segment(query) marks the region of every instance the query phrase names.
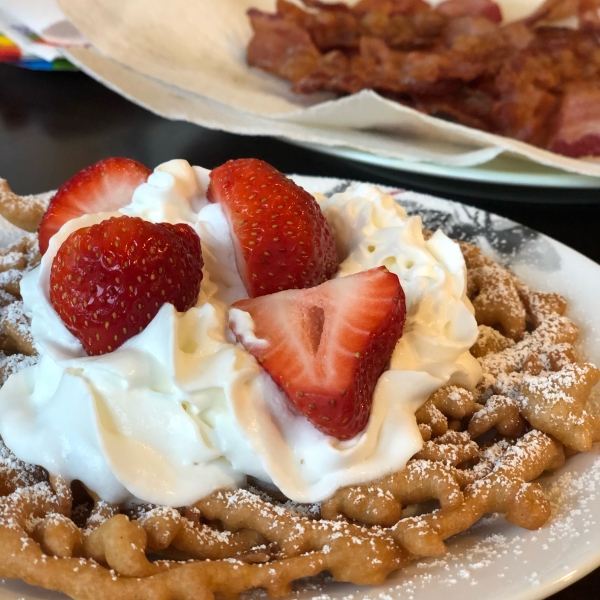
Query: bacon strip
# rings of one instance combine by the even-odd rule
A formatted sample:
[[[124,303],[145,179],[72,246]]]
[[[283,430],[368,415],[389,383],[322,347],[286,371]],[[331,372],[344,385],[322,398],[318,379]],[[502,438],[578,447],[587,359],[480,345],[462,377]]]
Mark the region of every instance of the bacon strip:
[[[247,50],[247,58],[248,64],[285,78],[293,82],[298,80],[310,73],[315,67],[321,55],[306,31],[291,21],[253,9],[247,11],[255,34],[250,43]]]
[[[353,12],[357,13],[375,11],[388,15],[393,14],[400,14],[404,15],[417,13],[431,10],[430,6],[422,0],[360,0],[353,8]]]
[[[550,149],[558,153],[573,157],[580,157],[600,155],[600,87],[593,84],[573,84],[567,87],[557,119],[557,128],[550,145]]]
[[[478,16],[485,17],[496,24],[502,22],[502,13],[500,7],[496,3],[491,0],[446,0],[438,5],[436,9],[439,13],[451,18],[466,16]]]

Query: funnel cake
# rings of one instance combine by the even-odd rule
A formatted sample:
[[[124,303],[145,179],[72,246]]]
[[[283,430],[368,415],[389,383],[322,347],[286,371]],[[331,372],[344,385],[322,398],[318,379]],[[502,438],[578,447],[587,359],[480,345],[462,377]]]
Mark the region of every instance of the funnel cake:
[[[473,525],[486,514],[501,513],[510,522],[527,529],[539,529],[550,517],[550,505],[535,478],[562,465],[566,455],[588,450],[600,437],[600,421],[589,405],[590,391],[600,378],[597,367],[579,360],[573,347],[579,330],[565,315],[567,307],[562,296],[532,292],[514,274],[482,255],[474,245],[462,243],[480,335],[472,349],[481,366],[484,377],[474,391],[450,384],[434,392],[415,414],[425,444],[404,469],[363,484],[343,487],[319,504],[298,504],[253,479],[243,488],[218,490],[190,506],[172,507],[151,504],[119,505],[106,502],[76,481],[71,484],[19,459],[0,441],[0,578],[16,578],[81,599],[109,600],[128,599],[184,600],[209,599],[215,594],[233,597],[252,588],[264,588],[272,598],[289,595],[294,581],[328,571],[336,580],[361,585],[379,585],[393,572],[422,557],[440,556],[447,553],[446,540]],[[2,351],[0,369],[2,383],[15,371],[36,361],[37,357],[17,286],[4,286],[1,292]],[[35,235],[24,233],[24,239],[2,252],[13,282],[36,264]]]

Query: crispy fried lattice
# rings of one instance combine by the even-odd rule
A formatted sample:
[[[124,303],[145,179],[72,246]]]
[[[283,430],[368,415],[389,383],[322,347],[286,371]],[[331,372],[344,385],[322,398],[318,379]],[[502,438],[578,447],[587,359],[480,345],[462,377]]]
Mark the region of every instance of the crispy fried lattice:
[[[498,331],[486,325],[479,325],[478,328],[479,334],[475,343],[470,350],[472,355],[477,358],[481,358],[489,354],[494,354],[499,352],[514,345],[514,340],[511,339],[504,336]]]
[[[477,247],[466,242],[461,242],[460,246],[468,268],[467,293],[473,304],[476,318],[479,324],[490,326],[500,326],[505,335],[514,340],[520,339],[526,329],[526,311],[523,303],[519,295],[515,276],[509,271],[483,255]]]
[[[400,520],[403,506],[422,503],[437,498],[441,506],[451,508],[460,505],[463,499],[454,469],[443,463],[424,460],[411,460],[404,470],[381,478],[369,484],[360,486],[348,486],[337,491],[333,497],[321,503],[321,516],[326,519],[337,519],[343,516],[370,525],[392,526]]]
[[[0,384],[4,383],[11,374],[37,361],[37,354],[31,333],[29,319],[24,315],[20,292],[20,281],[24,274],[39,264],[40,258],[37,243],[37,235],[26,234],[18,241],[9,247],[0,250]]]
[[[522,374],[518,373],[501,375],[494,386],[496,391],[509,397],[517,404],[521,413],[532,426],[553,436],[571,449],[584,452],[590,450],[595,437],[596,427],[594,419],[585,409],[591,390],[600,380],[600,370],[590,364],[571,364],[560,370],[538,375]]]
[[[467,486],[464,491],[464,502],[454,508],[442,508],[429,514],[401,520],[393,529],[394,538],[411,552],[419,556],[434,556],[443,554],[447,551],[443,540],[468,528],[486,514],[495,512],[504,513],[509,521],[529,529],[535,529],[543,525],[549,516],[549,505],[538,484],[528,483],[547,469],[555,467],[562,462],[563,453],[561,443],[538,431],[531,431],[500,455],[489,473]]]
[[[21,578],[32,584],[62,591],[78,599],[113,600],[117,598],[169,600],[188,600],[211,598],[213,592],[236,594],[253,587],[264,587],[274,596],[282,596],[290,591],[290,583],[303,574],[316,574],[324,569],[323,557],[313,554],[277,561],[270,565],[249,565],[237,560],[184,562],[164,561],[149,562],[142,557],[145,547],[140,528],[129,522],[124,515],[118,515],[106,522],[103,550],[111,568],[105,568],[94,560],[81,558],[51,558],[30,535],[39,521],[55,514],[63,515],[64,503],[47,482],[25,487],[0,500],[0,576]],[[134,555],[151,576],[131,577],[123,576],[123,572],[135,570]],[[121,554],[128,544],[131,550]],[[47,550],[51,541],[47,540],[44,544]],[[113,535],[109,541],[109,529]]]
[[[534,327],[539,327],[543,320],[553,314],[562,315],[566,312],[567,304],[566,300],[560,295],[556,293],[544,293],[531,291],[527,286],[521,284],[519,287],[519,294],[522,300]]]
[[[47,481],[48,477],[46,471],[40,467],[35,466],[24,462],[15,457],[13,453],[8,449],[0,437],[0,497],[7,495],[21,488],[30,486],[40,482]]]
[[[590,364],[579,364],[573,347],[578,329],[564,314],[567,303],[559,295],[533,292],[470,244],[461,244],[468,268],[468,283],[480,328],[472,353],[480,362],[484,377],[475,391],[449,385],[434,392],[415,414],[425,443],[403,470],[363,484],[342,488],[318,506],[297,505],[271,491],[255,489],[221,490],[191,506],[176,508],[151,505],[117,506],[103,501],[76,481],[70,485],[41,469],[18,460],[0,440],[0,577],[14,577],[85,600],[211,600],[214,594],[233,597],[250,588],[264,588],[273,597],[288,595],[295,580],[328,571],[338,580],[360,584],[380,584],[390,573],[421,556],[437,556],[447,551],[444,541],[491,512],[503,513],[510,522],[531,529],[540,527],[549,516],[549,506],[538,484],[531,482],[543,472],[563,464],[566,452],[588,449],[600,436],[600,421],[590,409],[588,396],[600,376],[600,371]],[[27,318],[23,313],[18,287],[21,274],[37,262],[35,236],[28,236],[0,256],[0,379],[36,360]]]
[[[498,395],[494,395],[487,399],[485,406],[475,413],[469,422],[467,430],[470,436],[474,439],[482,435],[494,427],[500,434],[510,437],[519,437],[524,433],[526,426],[524,419],[521,417],[518,404],[510,398]]]
[[[443,540],[473,523],[487,512],[505,512],[509,520],[525,527],[536,528],[548,517],[548,507],[538,486],[527,483],[546,469],[561,464],[562,446],[547,435],[533,430],[513,445],[504,442],[482,451],[481,461],[469,472],[471,481],[461,494],[458,470],[416,461],[409,467],[413,480],[404,473],[380,483],[388,486],[403,502],[414,503],[438,496],[442,507],[429,515],[400,519],[391,527],[365,526],[338,520],[313,519],[268,501],[258,493],[245,489],[218,492],[194,505],[203,517],[223,523],[227,529],[238,531],[252,530],[279,548],[278,557],[265,564],[251,564],[236,559],[186,562],[148,560],[147,554],[159,538],[161,546],[172,540],[178,519],[172,509],[153,509],[132,522],[123,514],[112,515],[89,533],[78,529],[68,517],[70,494],[53,488],[47,481],[21,488],[0,500],[0,577],[22,577],[30,583],[61,590],[77,598],[140,598],[176,599],[210,598],[214,592],[236,594],[251,587],[264,587],[274,596],[288,594],[292,580],[327,570],[340,580],[363,584],[380,584],[389,573],[403,566],[415,556],[431,556],[445,551]],[[444,482],[434,484],[436,477]]]
[[[32,233],[37,231],[43,215],[47,208],[50,200],[55,192],[28,196],[20,196],[12,192],[6,180],[0,178],[0,213],[4,218],[17,227],[26,231]]]
[[[457,423],[460,427],[460,420],[473,415],[481,406],[475,401],[473,393],[463,388],[452,385],[440,389],[433,393],[421,407],[416,411],[415,415],[425,442],[442,436]]]
[[[578,331],[576,327],[567,317],[551,314],[533,331],[524,335],[523,339],[514,345],[494,354],[489,354],[479,359],[484,373],[496,377],[502,373],[520,372],[528,359],[533,355],[548,369],[552,369],[552,362],[567,361],[569,356],[573,356],[570,346],[575,342],[578,336]]]
[[[478,445],[472,441],[468,433],[449,430],[443,435],[424,443],[422,450],[415,454],[415,458],[435,462],[441,462],[453,466],[459,465],[476,457],[479,451]]]
[[[37,354],[34,343],[33,337],[31,333],[29,320],[24,313],[22,301],[18,300],[2,309],[2,314],[0,324],[7,336],[13,340],[17,351],[26,356],[33,356]]]

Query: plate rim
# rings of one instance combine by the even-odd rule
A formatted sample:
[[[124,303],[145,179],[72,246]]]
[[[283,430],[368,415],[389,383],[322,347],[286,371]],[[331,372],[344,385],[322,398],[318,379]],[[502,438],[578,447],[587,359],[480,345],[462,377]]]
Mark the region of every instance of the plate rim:
[[[539,173],[519,173],[508,170],[498,171],[485,166],[492,162],[513,158],[504,153],[486,163],[470,167],[464,167],[417,161],[413,162],[367,152],[345,146],[329,146],[321,144],[296,140],[286,137],[279,137],[283,141],[328,155],[398,171],[451,179],[458,181],[467,181],[475,183],[488,183],[513,187],[521,186],[525,187],[570,188],[600,189],[600,177],[595,177],[562,171],[523,159],[515,158],[524,164],[551,171],[556,171],[545,174]]]

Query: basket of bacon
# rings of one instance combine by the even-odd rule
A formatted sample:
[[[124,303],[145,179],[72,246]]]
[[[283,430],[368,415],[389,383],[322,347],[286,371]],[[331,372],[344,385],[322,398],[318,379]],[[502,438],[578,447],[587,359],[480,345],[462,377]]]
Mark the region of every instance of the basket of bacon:
[[[353,3],[279,0],[225,1],[190,5],[182,0],[171,3],[128,1],[127,19],[122,19],[122,3],[116,1],[72,0],[62,6],[69,18],[91,42],[90,48],[72,48],[68,54],[78,66],[140,104],[166,117],[248,135],[271,135],[332,148],[347,148],[402,161],[405,169],[418,162],[457,168],[479,166],[497,157],[518,157],[573,173],[598,177],[600,105],[600,47],[597,37],[599,25],[595,0],[551,0],[540,6],[531,1],[516,7],[500,0],[448,0],[434,7],[423,0],[363,0]]]

